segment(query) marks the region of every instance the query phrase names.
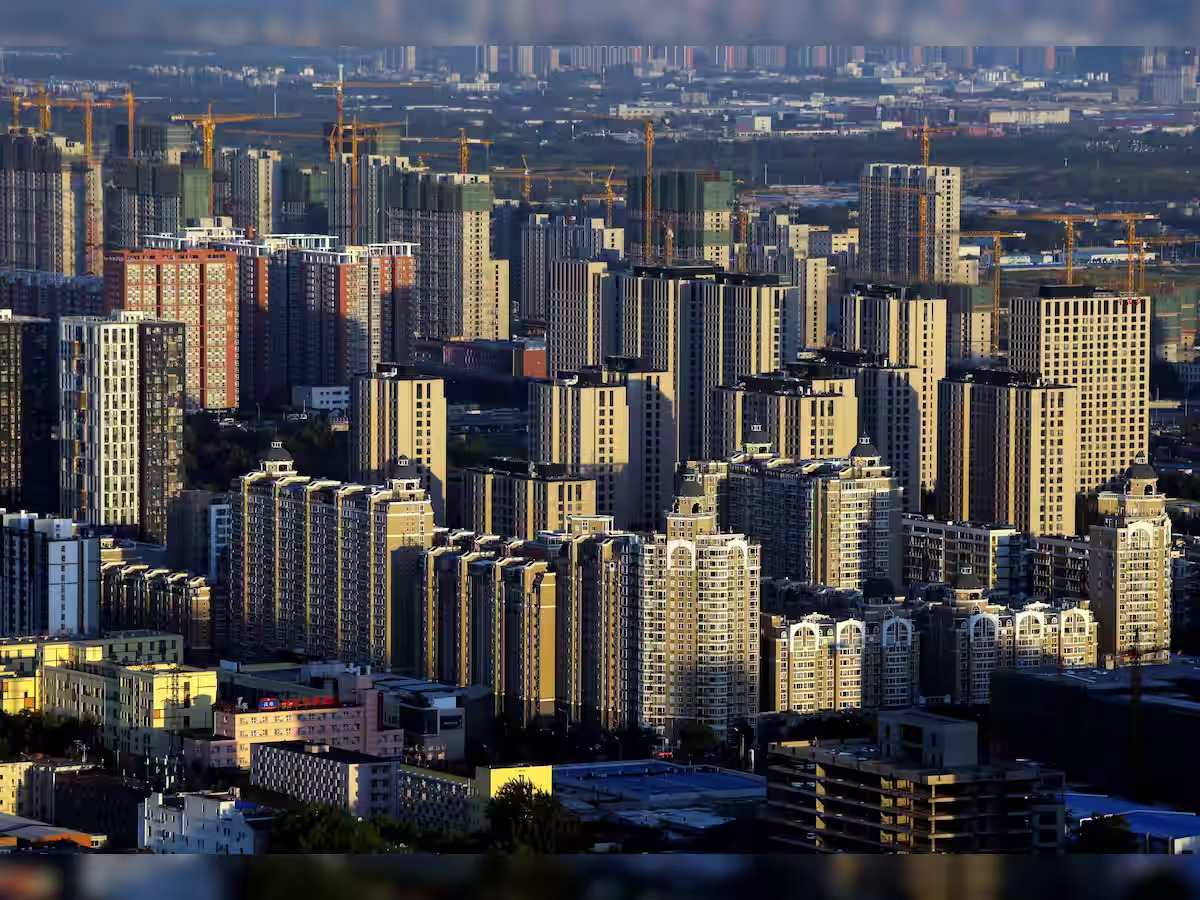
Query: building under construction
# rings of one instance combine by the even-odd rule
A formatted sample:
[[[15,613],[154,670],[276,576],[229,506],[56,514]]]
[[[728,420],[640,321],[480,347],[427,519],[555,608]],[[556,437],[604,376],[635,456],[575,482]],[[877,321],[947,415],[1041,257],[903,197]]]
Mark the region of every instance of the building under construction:
[[[628,180],[628,220],[626,224],[627,256],[635,261],[659,261],[667,255],[667,246],[671,243],[671,261],[707,261],[729,269],[732,240],[733,179],[730,171],[675,171],[656,172],[652,180],[652,200],[651,247],[643,248],[645,212],[644,204],[634,203],[632,198],[645,198],[645,175],[630,176]]]
[[[171,164],[144,159],[113,158],[109,162],[109,169],[104,188],[104,241],[106,250],[140,249],[145,235],[177,232],[188,222],[207,215],[209,189],[211,173],[201,167]]]
[[[103,264],[101,240],[103,213],[100,164],[88,158],[84,145],[64,137],[23,128],[10,128],[0,139],[0,268],[52,271],[67,275],[100,274]]]

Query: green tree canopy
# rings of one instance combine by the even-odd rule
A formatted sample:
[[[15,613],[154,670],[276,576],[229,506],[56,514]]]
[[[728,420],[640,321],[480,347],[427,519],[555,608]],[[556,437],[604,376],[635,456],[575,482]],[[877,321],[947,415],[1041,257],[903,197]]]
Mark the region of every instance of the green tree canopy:
[[[1127,820],[1122,815],[1111,815],[1103,816],[1093,815],[1093,817],[1082,822],[1080,826],[1078,838],[1072,850],[1077,853],[1096,854],[1133,853],[1137,852],[1137,838],[1133,833]]]
[[[320,805],[310,805],[299,809],[282,812],[272,822],[270,844],[271,852],[278,853],[320,854],[366,854],[396,852],[396,847],[383,839],[373,822],[362,820],[342,810]]]
[[[490,803],[488,812],[494,848],[503,852],[549,854],[573,852],[579,847],[579,832],[577,819],[556,797],[535,788],[528,781],[512,781],[500,789]]]

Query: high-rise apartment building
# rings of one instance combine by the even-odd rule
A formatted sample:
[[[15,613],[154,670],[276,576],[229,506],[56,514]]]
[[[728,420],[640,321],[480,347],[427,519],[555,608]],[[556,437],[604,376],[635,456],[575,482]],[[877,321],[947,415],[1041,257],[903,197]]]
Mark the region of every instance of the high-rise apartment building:
[[[937,503],[939,515],[952,520],[1013,524],[1021,531],[1034,534],[1071,535],[1076,532],[1075,511],[1078,480],[1079,389],[1070,385],[1047,383],[1025,375],[998,370],[981,370],[940,382],[938,392],[939,411]]]
[[[1077,436],[1078,489],[1082,492],[1097,490],[1118,479],[1139,455],[1147,454],[1150,323],[1150,301],[1147,296],[1120,294],[1090,286],[1043,285],[1038,296],[1012,299],[1010,333],[1010,364],[1014,370],[1039,376],[1043,382],[1073,386],[1078,390],[1079,422]]]
[[[759,709],[759,547],[741,534],[718,532],[716,515],[702,511],[703,489],[695,473],[683,476],[665,531],[647,535],[637,550],[638,606],[635,631],[639,635],[637,705],[641,721],[667,738],[675,738],[682,726],[690,722],[703,723],[723,738],[738,720],[751,720]]]
[[[46,271],[69,275],[100,274],[102,267],[103,202],[100,163],[89,159],[83,145],[60,136],[38,133],[25,129],[11,129],[0,137],[0,267]]]
[[[922,492],[933,492],[937,477],[938,406],[937,401],[938,382],[946,376],[946,300],[921,296],[910,288],[901,286],[858,284],[843,297],[841,315],[841,348],[867,354],[872,369],[859,369],[859,427],[877,439],[886,461],[905,484],[911,510],[921,510]],[[905,414],[909,421],[896,423],[894,413]]]
[[[53,437],[57,422],[57,393],[53,388],[56,375],[57,336],[54,323],[48,319],[13,315],[10,309],[0,309],[0,508],[48,513],[56,512],[58,505],[57,450]]]
[[[60,510],[78,522],[134,528],[146,541],[165,541],[168,505],[182,488],[183,425],[186,389],[185,324],[148,319],[143,313],[118,312],[107,318],[63,318],[58,330]]]
[[[309,270],[301,267],[297,254],[301,251],[337,252],[337,239],[328,235],[288,234],[252,238],[234,237],[215,240],[208,244],[212,249],[235,254],[237,262],[239,398],[243,407],[279,408],[290,401],[291,378],[300,376],[304,368],[305,340],[310,320],[299,304],[321,290],[316,284],[316,271],[309,284]],[[340,285],[336,278],[331,286],[327,279],[323,290],[338,292]]]
[[[0,509],[0,637],[60,635],[94,635],[98,632],[100,541],[92,531],[69,520]]]
[[[645,194],[645,175],[630,176],[628,180],[628,196],[639,201],[628,206],[626,226],[627,258],[643,264],[662,262],[669,266],[675,262],[708,262],[729,270],[732,241],[733,179],[731,172],[708,172],[669,170],[654,173],[652,180],[653,207],[656,217],[650,227],[651,247],[644,247],[645,209],[641,200]],[[671,259],[664,259],[668,244],[672,244]]]
[[[447,474],[446,402],[443,379],[422,375],[399,366],[380,363],[374,370],[363,370],[351,378],[350,433],[350,478],[364,484],[384,484],[391,475],[391,469],[401,459],[410,461],[420,468],[422,485],[430,496],[436,519],[444,523]]]
[[[412,309],[418,264],[415,244],[397,242],[324,250],[296,249],[289,254],[288,386],[328,386],[348,384],[354,374],[371,371],[382,362],[408,358]]]
[[[578,516],[594,516],[596,511],[596,484],[593,478],[570,474],[565,465],[495,459],[485,466],[465,468],[461,472],[461,508],[459,516],[462,526],[479,534],[491,534],[532,541],[541,531],[568,531],[569,520]]]
[[[184,649],[195,654],[213,650],[214,629],[212,587],[203,575],[129,562],[103,563],[100,573],[99,627],[102,633],[131,629],[148,629],[182,635]]]
[[[239,307],[236,257],[232,253],[205,249],[175,250],[111,251],[105,258],[105,298],[108,312],[123,310],[144,313],[152,318],[185,323],[187,404],[189,410],[220,410],[238,408],[238,319]]]
[[[104,245],[107,250],[138,250],[144,246],[143,239],[149,235],[177,232],[189,222],[209,215],[208,200],[211,172],[197,165],[179,165],[148,158],[128,159],[115,155],[106,162],[107,170],[104,186]]]
[[[1024,589],[1021,577],[1026,561],[1024,557],[1028,547],[1026,535],[1014,526],[999,524],[973,524],[968,521],[944,521],[917,514],[907,514],[902,517],[902,585],[924,585],[950,583],[959,572],[969,568],[987,589],[1016,593]]]
[[[57,319],[66,316],[95,316],[104,314],[103,278],[92,275],[67,276],[59,273],[14,269],[0,271],[0,309],[10,309],[14,315]]]
[[[418,595],[411,606],[402,610],[398,669],[428,680],[460,686],[472,684],[472,650],[471,625],[473,621],[469,574],[475,562],[496,558],[501,549],[499,538],[482,539],[473,534],[451,533],[446,544],[434,547],[423,554],[423,569]]]
[[[900,574],[898,535],[902,508],[901,489],[875,448],[865,439],[849,452],[848,459],[822,459],[792,463],[777,457],[757,457],[728,465],[725,484],[718,487],[718,507],[725,515],[724,525],[760,544],[763,577],[790,579],[837,588],[862,590],[871,579],[884,579],[898,585]]]
[[[1097,494],[1091,504],[1096,522],[1089,530],[1087,572],[1088,594],[1100,624],[1099,653],[1120,663],[1165,662],[1170,655],[1172,618],[1171,605],[1171,522],[1165,511],[1166,496],[1158,490],[1157,474],[1142,458],[1130,466],[1119,484]]]
[[[835,378],[827,365],[795,365],[782,372],[756,376],[739,377],[734,383],[713,389],[708,456],[714,459],[727,459],[749,444],[768,444],[783,458],[798,460],[823,459],[847,456],[857,442],[858,405],[853,378]]]
[[[946,601],[932,606],[925,620],[922,641],[923,684],[925,696],[947,696],[955,704],[980,705],[990,702],[992,673],[999,669],[1030,668],[1091,668],[1097,665],[1098,613],[1077,600],[1061,600],[1050,603],[986,594],[981,580],[965,567],[958,572]]]
[[[530,388],[530,459],[564,465],[573,474],[596,479],[596,513],[615,517],[618,527],[653,529],[670,504],[678,458],[678,433],[676,388],[669,373],[646,368],[639,360],[612,357],[606,367],[559,373],[556,379],[534,382]]]
[[[273,234],[276,230],[276,223],[280,214],[282,195],[282,155],[276,150],[246,148],[225,151],[226,159],[225,163],[230,175],[230,214],[235,225],[253,234]]]
[[[549,262],[547,278],[546,319],[547,369],[550,376],[555,377],[561,372],[575,371],[585,367],[601,366],[606,358],[616,352],[615,276],[610,272],[608,262],[559,258]]]
[[[433,508],[417,470],[405,460],[399,461],[384,485],[364,486],[298,475],[283,445],[276,441],[257,471],[236,479],[231,494],[230,581],[231,612],[243,652],[268,654],[298,647],[308,653],[365,665],[391,667],[399,651],[401,613],[418,588],[421,551],[433,546]]]
[[[874,610],[861,618],[853,613],[833,616],[815,612],[792,622],[777,615],[763,614],[761,635],[763,696],[764,711],[808,715],[855,709],[875,709],[914,706],[919,695],[919,637],[912,620],[889,609],[884,615]]]
[[[570,721],[596,721],[606,729],[619,729],[640,721],[641,682],[637,623],[643,595],[639,593],[638,565],[641,536],[614,531],[612,518],[600,517],[573,519],[568,534],[555,535],[559,548],[557,558],[557,623],[558,707]]]
[[[410,241],[419,245],[416,302],[411,322],[414,333],[421,337],[448,340],[506,340],[510,334],[509,277],[508,262],[490,257],[490,223],[492,207],[492,185],[487,175],[438,174],[395,171],[386,176],[385,205],[380,207],[386,241]]]
[[[614,262],[620,259],[624,251],[624,229],[606,227],[603,219],[569,219],[542,213],[529,214],[521,229],[519,269],[514,280],[519,286],[519,293],[514,298],[517,317],[528,321],[550,323],[548,316],[552,266],[563,260],[601,260]]]
[[[937,284],[961,282],[965,277],[965,266],[959,255],[961,188],[961,170],[956,167],[873,163],[865,166],[860,178],[858,270],[876,278],[911,280]],[[924,234],[922,234],[921,205],[925,206]],[[926,269],[920,272],[922,245]]]

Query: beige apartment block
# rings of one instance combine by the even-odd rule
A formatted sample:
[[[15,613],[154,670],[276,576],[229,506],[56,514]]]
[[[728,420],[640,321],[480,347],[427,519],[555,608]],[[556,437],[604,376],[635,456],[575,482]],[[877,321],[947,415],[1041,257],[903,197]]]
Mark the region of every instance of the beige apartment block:
[[[539,532],[567,530],[571,518],[578,516],[593,516],[596,512],[596,483],[594,478],[569,474],[565,465],[496,459],[487,466],[462,469],[462,519],[464,526],[478,533],[532,540]]]
[[[967,268],[959,255],[960,212],[962,175],[959,167],[872,163],[865,166],[860,178],[858,270],[875,278],[922,281],[946,284],[966,280]],[[923,243],[926,271],[919,271]],[[923,204],[926,211],[923,230],[920,208]]]

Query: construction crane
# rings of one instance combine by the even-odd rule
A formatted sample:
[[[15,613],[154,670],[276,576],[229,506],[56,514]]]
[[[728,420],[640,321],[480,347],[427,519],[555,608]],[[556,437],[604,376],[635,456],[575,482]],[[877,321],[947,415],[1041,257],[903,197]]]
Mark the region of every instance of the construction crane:
[[[213,114],[211,102],[206,113],[193,115],[177,114],[171,116],[172,121],[183,122],[202,130],[204,167],[212,174],[215,136],[215,127],[220,124],[261,120],[296,118],[299,114],[294,113],[252,114]],[[212,183],[210,177],[208,207],[210,216],[213,215],[214,200]]]
[[[12,114],[11,123],[13,128],[20,128],[20,110],[23,104],[23,96],[16,91],[14,86],[10,96],[12,107]]]
[[[1007,215],[1002,218],[1058,222],[1064,226],[1065,235],[1064,264],[1066,285],[1072,283],[1074,265],[1075,227],[1078,222],[1120,221],[1125,223],[1127,230],[1128,256],[1127,273],[1127,285],[1130,292],[1135,291],[1135,262],[1136,226],[1138,222],[1156,220],[1158,215],[1147,213],[1065,213],[1055,212],[1045,213],[1019,212],[1013,215]]]
[[[472,138],[468,137],[465,128],[460,128],[460,134],[458,138],[426,137],[404,135],[397,139],[405,142],[426,143],[453,143],[459,145],[459,172],[464,175],[469,173],[470,149],[471,145],[479,145],[489,147],[494,143],[491,139]]]
[[[645,262],[649,262],[654,218],[653,171],[653,151],[655,139],[654,125],[655,119],[651,117],[642,117],[622,116],[610,113],[599,113],[584,111],[575,114],[590,117],[639,122],[643,124],[645,151],[645,183],[643,201],[643,256]]]
[[[35,108],[39,109],[39,123],[43,131],[49,131],[52,126],[52,108],[80,109],[84,112],[85,151],[90,161],[94,154],[93,132],[94,108],[112,107],[118,104],[111,100],[97,101],[89,93],[80,98],[50,98],[43,88],[39,88],[37,101],[20,101],[14,93],[13,100],[15,113],[20,107]]]
[[[1151,246],[1163,248],[1171,246],[1180,246],[1200,244],[1200,238],[1194,237],[1168,236],[1137,237],[1137,290],[1144,293],[1145,289],[1147,260],[1146,255],[1146,249]],[[1115,241],[1115,245],[1125,245],[1127,241]]]
[[[433,82],[414,81],[410,82],[345,82],[344,77],[344,66],[339,64],[338,80],[333,82],[317,82],[312,85],[314,89],[334,89],[336,101],[336,120],[330,144],[330,162],[335,159],[335,140],[339,143],[344,141],[345,113],[344,101],[346,88],[381,89],[394,89],[410,87],[433,87]]]
[[[610,171],[604,182],[605,194],[583,194],[581,200],[586,201],[602,201],[605,205],[605,223],[608,228],[613,227],[613,214],[615,202],[617,198],[613,189],[615,167],[610,167]]]
[[[998,352],[998,348],[1001,296],[1001,273],[1000,260],[1003,250],[1003,241],[1009,239],[1023,239],[1028,235],[1024,232],[976,231],[959,232],[959,237],[972,238],[991,238],[992,244],[993,314],[992,318],[991,351],[994,357]]]
[[[930,166],[931,146],[931,135],[939,133],[953,133],[964,127],[959,125],[930,126],[928,117],[924,117],[922,125],[908,129],[909,136],[915,135],[920,139],[920,144],[922,165],[926,167]]]

